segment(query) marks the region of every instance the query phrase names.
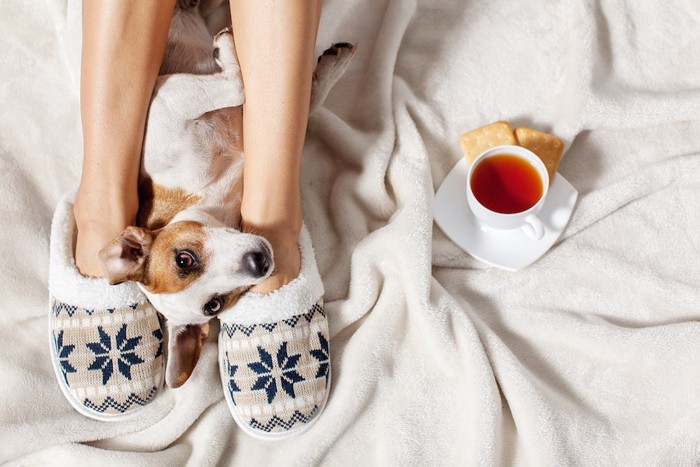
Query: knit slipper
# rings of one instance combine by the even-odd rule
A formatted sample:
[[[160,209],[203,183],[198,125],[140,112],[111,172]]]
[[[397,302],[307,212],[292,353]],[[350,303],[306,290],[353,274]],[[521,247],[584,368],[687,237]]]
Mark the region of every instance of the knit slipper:
[[[162,332],[157,313],[135,283],[125,283],[113,286],[103,278],[92,278],[81,275],[75,265],[73,251],[76,230],[73,209],[74,193],[69,193],[60,200],[55,212],[51,228],[49,282],[50,301],[49,322],[51,357],[58,382],[66,398],[77,411],[88,417],[104,421],[122,421],[130,418],[154,398],[162,385],[163,365]]]
[[[235,421],[247,433],[260,439],[271,440],[285,439],[303,433],[317,420],[325,405],[330,386],[331,371],[330,362],[328,320],[323,305],[323,284],[317,269],[310,237],[304,226],[300,235],[301,269],[299,276],[285,286],[269,294],[247,293],[229,310],[220,316],[219,352],[220,372],[226,400]]]

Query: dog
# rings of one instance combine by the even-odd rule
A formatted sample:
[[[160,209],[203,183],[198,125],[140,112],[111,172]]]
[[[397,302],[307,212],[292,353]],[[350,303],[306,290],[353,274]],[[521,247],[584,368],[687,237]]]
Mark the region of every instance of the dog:
[[[148,113],[139,180],[139,210],[135,226],[127,228],[99,253],[110,285],[135,280],[154,307],[166,318],[168,347],[165,383],[176,388],[185,383],[194,369],[203,345],[209,334],[209,322],[213,317],[230,308],[246,290],[266,279],[275,267],[271,245],[265,238],[239,231],[243,160],[241,133],[244,92],[231,29],[224,29],[212,39],[196,6],[180,1],[171,20],[166,51]],[[344,72],[355,53],[357,46],[338,42],[321,55],[313,75],[311,112],[320,106],[331,88]]]

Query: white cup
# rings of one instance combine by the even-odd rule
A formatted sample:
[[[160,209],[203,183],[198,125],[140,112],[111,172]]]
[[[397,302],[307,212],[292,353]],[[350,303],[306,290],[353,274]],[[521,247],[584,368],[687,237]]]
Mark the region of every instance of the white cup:
[[[544,227],[542,222],[537,216],[545,201],[549,186],[549,177],[545,165],[537,155],[525,148],[513,145],[501,145],[489,149],[480,154],[474,161],[469,169],[466,190],[468,204],[474,215],[481,224],[497,230],[505,230],[522,229],[531,239],[540,240],[544,235]],[[513,155],[527,161],[536,169],[542,184],[542,195],[534,205],[523,211],[510,214],[500,213],[489,209],[480,203],[472,191],[472,175],[475,168],[484,160],[494,156],[504,154]]]

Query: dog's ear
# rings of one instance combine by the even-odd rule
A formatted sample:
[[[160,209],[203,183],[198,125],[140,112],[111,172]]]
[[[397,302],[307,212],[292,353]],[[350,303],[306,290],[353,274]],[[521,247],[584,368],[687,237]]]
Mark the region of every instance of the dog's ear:
[[[202,347],[209,334],[209,323],[198,325],[193,324],[185,325],[167,325],[168,331],[168,354],[166,370],[166,383],[169,387],[174,388],[180,387],[187,381],[194,369],[200,355]]]
[[[103,264],[109,283],[113,285],[129,280],[143,282],[145,274],[146,259],[150,252],[150,248],[156,233],[137,227],[129,227],[99,252],[99,257]]]

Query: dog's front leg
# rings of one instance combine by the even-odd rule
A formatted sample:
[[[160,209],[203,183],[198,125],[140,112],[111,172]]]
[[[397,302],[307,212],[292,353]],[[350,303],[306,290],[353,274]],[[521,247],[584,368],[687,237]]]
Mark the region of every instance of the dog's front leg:
[[[171,119],[174,113],[184,120],[193,120],[206,113],[211,111],[229,107],[234,107],[242,105],[244,100],[243,88],[240,79],[232,79],[223,73],[211,75],[174,74],[159,77],[151,105],[151,114],[164,112],[163,118],[168,118],[169,113]]]
[[[210,75],[175,74],[160,76],[157,81],[151,107],[151,112],[163,111],[171,114],[176,113],[187,121],[192,120],[208,112],[229,107],[236,107],[243,104],[244,97],[242,79],[230,28],[226,28],[215,36],[213,44],[213,55],[216,62],[222,72]]]

